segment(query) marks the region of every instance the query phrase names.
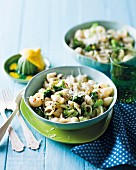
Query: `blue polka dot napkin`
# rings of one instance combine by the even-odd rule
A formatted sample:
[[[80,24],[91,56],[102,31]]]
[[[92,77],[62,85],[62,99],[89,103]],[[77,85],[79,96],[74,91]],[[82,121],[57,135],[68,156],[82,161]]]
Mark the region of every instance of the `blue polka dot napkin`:
[[[119,103],[119,102],[115,104],[113,116],[108,128],[104,134],[101,137],[94,141],[89,143],[80,145],[73,148],[72,147],[72,152],[73,152],[91,163],[97,167],[102,168],[110,168],[115,166],[127,164],[129,165],[136,166],[136,103],[132,104],[127,104]]]

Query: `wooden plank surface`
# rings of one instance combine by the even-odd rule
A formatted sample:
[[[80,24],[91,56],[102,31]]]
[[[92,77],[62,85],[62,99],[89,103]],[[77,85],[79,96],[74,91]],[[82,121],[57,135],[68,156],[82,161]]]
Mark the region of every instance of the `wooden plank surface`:
[[[3,71],[3,62],[10,56],[17,53],[20,50],[24,48],[34,48],[39,47],[42,49],[43,53],[51,62],[52,66],[69,65],[80,65],[70,56],[69,56],[64,46],[63,37],[67,30],[78,24],[92,20],[112,20],[122,22],[136,26],[136,18],[135,11],[136,1],[134,0],[60,0],[0,0],[0,71],[0,90],[6,87],[10,87],[15,96],[22,87],[25,85],[16,83],[7,77]],[[70,145],[60,143],[47,139],[36,131],[26,122],[28,126],[37,139],[42,141],[40,149],[35,152],[25,147],[25,151],[21,153],[13,152],[7,134],[5,136],[0,144],[0,170],[16,170],[20,169],[47,170],[94,170],[98,169],[74,154],[70,150],[72,146]],[[23,142],[26,146],[22,130],[16,117],[12,124]],[[0,116],[0,126],[2,123],[2,119]],[[130,167],[120,167],[126,169],[130,169]]]
[[[19,37],[17,36],[19,35],[20,21],[21,13],[20,13],[22,6],[22,2],[19,3],[17,0],[13,3],[10,1],[8,1],[9,6],[7,6],[7,1],[1,1],[0,6],[0,29],[0,70],[0,88],[4,88],[8,84],[11,86],[9,87],[14,89],[14,85],[15,83],[7,77],[3,71],[3,64],[4,60],[10,56],[11,54],[16,52],[17,51],[18,41]],[[9,140],[8,135],[6,135],[1,142],[0,151],[0,170],[7,169],[7,165],[8,161],[7,159],[9,151],[9,147],[10,149],[11,147]],[[15,2],[18,6],[18,8],[16,9],[14,8],[14,4]],[[2,124],[3,120],[0,116],[0,121]],[[1,99],[1,94],[0,97]]]

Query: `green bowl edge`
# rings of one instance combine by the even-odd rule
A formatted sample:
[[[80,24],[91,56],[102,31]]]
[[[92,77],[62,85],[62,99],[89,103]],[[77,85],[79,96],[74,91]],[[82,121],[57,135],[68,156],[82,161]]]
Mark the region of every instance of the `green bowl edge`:
[[[98,123],[99,124],[101,123],[103,124],[103,126],[98,134],[93,136],[94,137],[89,136],[90,128],[93,127],[97,126],[97,124],[91,126],[80,130],[76,130],[70,131],[72,130],[66,130],[56,129],[52,130],[53,127],[52,126],[45,123],[41,121],[31,113],[31,112],[27,106],[24,101],[22,98],[20,106],[21,113],[28,123],[41,134],[46,137],[57,142],[59,142],[67,144],[81,144],[94,141],[95,140],[101,136],[105,132],[108,127],[112,117],[113,111],[112,109],[110,113],[110,114]],[[45,127],[48,128],[47,132],[45,128],[45,130],[41,130],[39,127],[39,123],[40,124],[43,126],[47,126]],[[52,137],[54,134],[62,136],[60,137],[62,138],[57,137],[57,136],[53,138]],[[29,113],[30,117],[29,119],[28,115]],[[102,123],[104,120],[105,122],[106,123]],[[36,125],[37,123],[35,122],[38,122],[38,125]],[[48,132],[49,129],[49,134]],[[71,138],[73,139],[70,139]]]

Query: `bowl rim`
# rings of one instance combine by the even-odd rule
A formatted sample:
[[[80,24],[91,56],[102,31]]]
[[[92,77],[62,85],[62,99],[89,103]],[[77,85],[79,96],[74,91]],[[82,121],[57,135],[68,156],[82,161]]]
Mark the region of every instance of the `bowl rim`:
[[[65,33],[63,37],[63,40],[64,46],[76,55],[80,55],[82,57],[87,59],[88,60],[101,64],[101,65],[106,66],[104,65],[110,66],[110,63],[104,63],[98,62],[98,61],[84,55],[83,54],[79,54],[72,48],[67,44],[66,39],[67,34],[74,29],[76,29],[78,27],[82,26],[86,24],[89,24],[97,22],[99,23],[100,22],[104,22],[108,24],[109,23],[110,23],[118,25],[122,25],[124,27],[130,28],[134,30],[135,32],[136,30],[136,28],[128,24],[125,24],[125,23],[112,20],[113,21],[109,20],[91,20],[93,21],[89,21],[81,23],[71,27],[72,28],[67,29],[67,31]]]
[[[110,78],[103,73],[93,68],[86,66],[57,66],[59,67],[54,67],[47,70],[45,70],[41,72],[40,72],[33,77],[28,83],[25,88],[24,95],[23,94],[24,101],[28,108],[35,116],[39,118],[45,122],[52,123],[52,124],[61,125],[59,126],[63,125],[67,126],[72,125],[79,124],[91,121],[99,119],[101,117],[111,110],[115,104],[117,99],[117,89],[115,85]],[[104,76],[111,81],[112,85],[112,86],[114,89],[114,97],[112,102],[108,109],[102,114],[95,117],[91,119],[80,122],[75,122],[65,123],[53,122],[40,116],[34,112],[34,111],[31,107],[26,100],[27,97],[26,94],[30,85],[31,85],[35,78],[39,76],[45,72],[51,71],[55,69],[68,68],[70,67],[79,68],[83,68],[96,71],[97,72],[101,75]]]

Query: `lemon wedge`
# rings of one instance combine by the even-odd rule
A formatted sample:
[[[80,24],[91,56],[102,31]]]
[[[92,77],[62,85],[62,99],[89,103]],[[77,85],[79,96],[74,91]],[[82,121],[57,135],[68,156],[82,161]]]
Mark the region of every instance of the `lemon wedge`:
[[[40,71],[44,70],[45,66],[45,64],[43,58],[41,54],[41,49],[39,48],[35,49],[34,50],[32,49],[24,49],[19,53],[23,56],[22,57],[26,58],[29,62],[36,66]]]

